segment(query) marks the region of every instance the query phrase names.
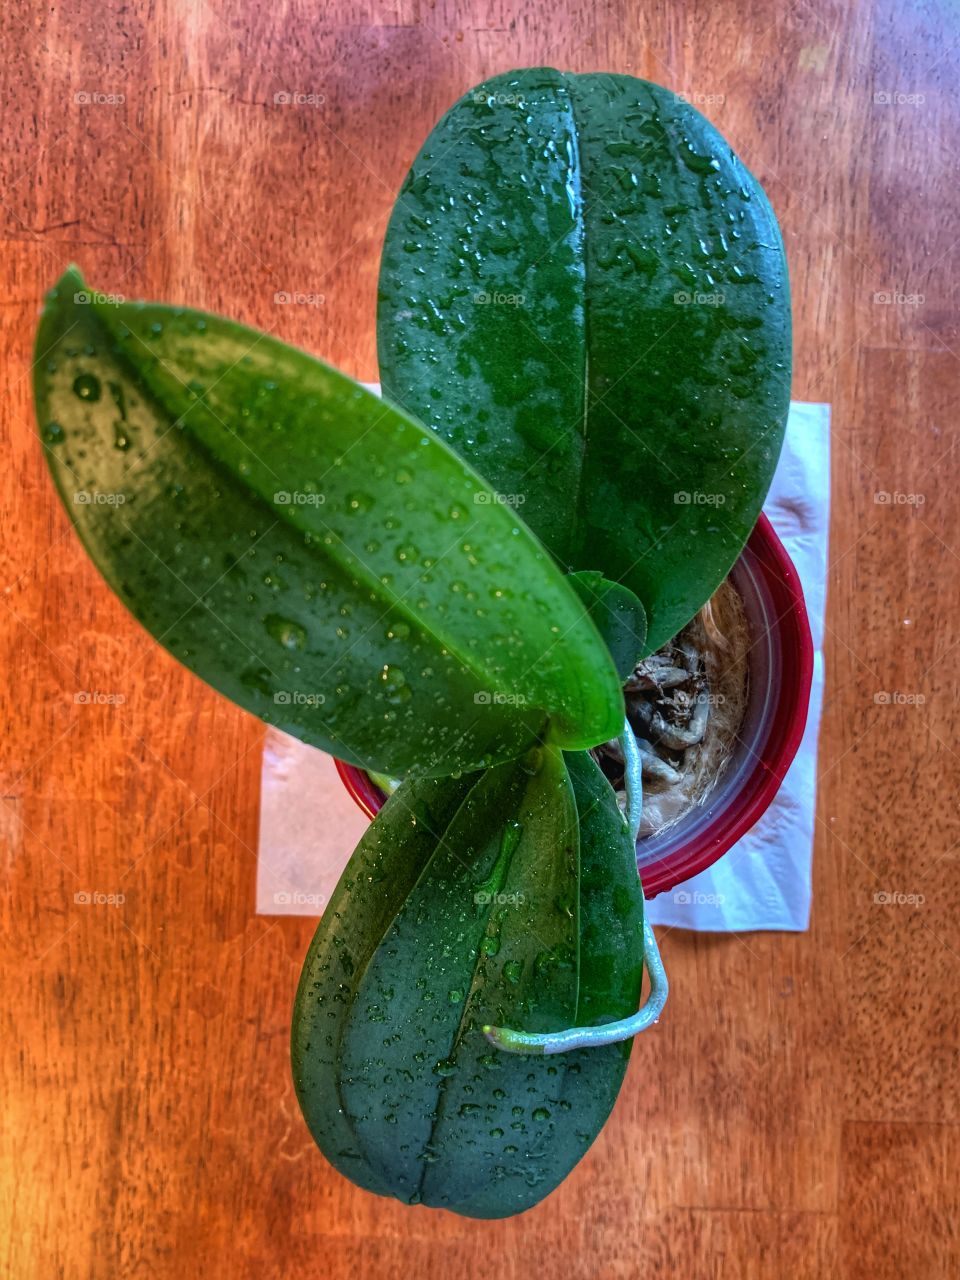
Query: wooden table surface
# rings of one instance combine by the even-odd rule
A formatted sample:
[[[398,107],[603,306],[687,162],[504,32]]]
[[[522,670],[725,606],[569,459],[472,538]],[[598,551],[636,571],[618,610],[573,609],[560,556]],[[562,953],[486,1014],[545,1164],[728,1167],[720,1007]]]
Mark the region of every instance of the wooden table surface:
[[[89,0],[34,6],[15,0],[3,9],[3,241],[2,752],[0,956],[0,1274],[13,1280],[134,1277],[528,1277],[940,1278],[960,1276],[960,914],[957,722],[960,580],[957,297],[960,26],[954,5],[886,0],[566,5],[535,0],[339,0],[328,7],[289,0]],[[369,380],[376,377],[374,323],[377,257],[393,195],[434,119],[475,81],[513,66],[546,63],[568,69],[629,71],[691,95],[764,183],[782,223],[793,276],[797,398],[833,403],[833,505],[813,918],[807,935],[694,936],[674,931],[662,939],[674,986],[667,1017],[637,1044],[616,1113],[590,1154],[553,1198],[521,1218],[493,1225],[399,1205],[359,1192],[326,1167],[300,1120],[287,1066],[290,1005],[313,922],[254,914],[261,727],[177,667],[122,610],[86,559],[53,495],[32,430],[29,352],[42,293],[74,259],[100,291],[189,303],[265,328]],[[276,305],[277,291],[323,295],[316,305]],[[121,903],[83,903],[82,894],[122,895]],[[117,695],[110,703],[77,700],[84,691]]]

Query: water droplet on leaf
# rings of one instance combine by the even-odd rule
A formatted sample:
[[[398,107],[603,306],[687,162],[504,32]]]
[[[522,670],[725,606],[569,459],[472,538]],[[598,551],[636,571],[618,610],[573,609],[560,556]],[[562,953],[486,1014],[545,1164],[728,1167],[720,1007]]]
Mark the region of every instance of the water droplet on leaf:
[[[74,379],[73,386],[74,393],[79,399],[89,402],[97,402],[100,398],[102,389],[100,381],[94,374],[80,374]]]
[[[295,622],[276,614],[271,614],[266,617],[264,621],[268,634],[283,647],[292,650],[303,649],[307,640],[307,633],[304,627]]]

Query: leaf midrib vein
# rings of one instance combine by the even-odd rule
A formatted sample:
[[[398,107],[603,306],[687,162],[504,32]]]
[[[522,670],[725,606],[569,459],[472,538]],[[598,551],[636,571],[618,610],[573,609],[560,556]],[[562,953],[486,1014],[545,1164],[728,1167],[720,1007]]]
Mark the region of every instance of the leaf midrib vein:
[[[383,584],[378,576],[353,552],[347,549],[355,564],[346,564],[327,550],[325,558],[338,570],[349,576],[355,576],[388,606],[381,618],[391,611],[396,611],[419,630],[431,636],[444,648],[476,679],[490,685],[490,693],[501,691],[501,679],[463,653],[457,645],[427,622],[414,608],[406,603],[406,596],[415,589],[420,579],[401,596]],[[111,357],[123,365],[163,413],[173,416],[171,408],[164,396],[162,388],[156,385],[149,373],[123,350],[117,334],[101,312],[100,303],[94,302],[93,308],[99,322],[115,341]],[[262,493],[247,481],[191,430],[190,441],[215,469],[226,476],[233,484],[249,493],[259,505],[267,505]],[[281,504],[278,511],[269,510],[270,515],[302,536],[305,532],[292,518],[294,510]],[[189,411],[201,410],[216,418],[212,410],[201,401],[190,407],[186,414],[177,416],[184,429],[189,429]],[[314,548],[319,558],[324,558],[324,553]],[[345,543],[337,536],[337,542],[346,548]]]

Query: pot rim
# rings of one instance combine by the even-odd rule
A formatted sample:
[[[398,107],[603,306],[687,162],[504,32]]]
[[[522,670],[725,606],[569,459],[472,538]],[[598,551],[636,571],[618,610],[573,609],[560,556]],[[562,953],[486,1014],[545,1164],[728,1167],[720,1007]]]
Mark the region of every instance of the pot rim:
[[[761,513],[746,545],[762,572],[782,650],[781,681],[767,742],[733,801],[719,810],[704,835],[641,868],[644,895],[648,900],[709,868],[756,824],[776,795],[802,741],[806,725],[814,661],[813,644],[808,615],[798,573],[766,514]],[[372,821],[386,799],[363,770],[335,758],[336,770],[353,800]]]

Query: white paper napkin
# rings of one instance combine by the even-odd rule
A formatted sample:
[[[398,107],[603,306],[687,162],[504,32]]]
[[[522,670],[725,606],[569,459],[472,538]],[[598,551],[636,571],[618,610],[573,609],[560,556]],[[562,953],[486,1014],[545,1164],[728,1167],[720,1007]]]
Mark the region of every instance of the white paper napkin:
[[[775,799],[756,825],[712,867],[651,901],[647,909],[651,922],[701,931],[740,932],[756,930],[804,931],[808,928],[811,896],[811,874],[815,816],[818,736],[823,692],[823,641],[830,489],[829,460],[830,405],[792,402],[780,461],[764,509],[795,565],[803,587],[814,647],[814,665],[808,718],[803,741]]]
[[[712,868],[648,903],[652,922],[703,931],[806,930],[809,918],[818,736],[823,682],[822,644],[829,514],[829,404],[793,403],[790,409],[784,447],[765,509],[797,568],[804,589],[816,654],[809,716],[804,740],[775,800],[757,825]],[[319,916],[368,821],[343,788],[330,757],[274,729],[268,729],[263,758],[257,890],[258,913]]]

